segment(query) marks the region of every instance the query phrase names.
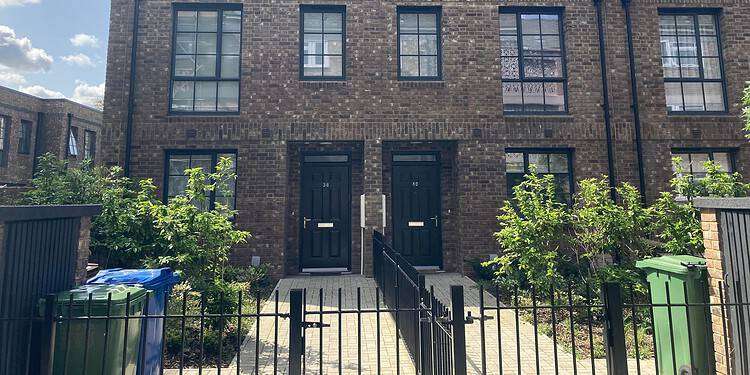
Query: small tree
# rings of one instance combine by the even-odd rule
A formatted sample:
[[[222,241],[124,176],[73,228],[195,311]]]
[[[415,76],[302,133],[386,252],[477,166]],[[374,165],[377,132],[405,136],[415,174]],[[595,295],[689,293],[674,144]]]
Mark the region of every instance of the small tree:
[[[692,205],[692,199],[696,197],[708,196],[713,197],[736,197],[747,196],[750,191],[750,185],[742,182],[742,176],[738,173],[732,173],[722,170],[721,166],[712,161],[705,162],[706,177],[698,178],[682,169],[682,160],[674,157],[673,162],[675,171],[671,182],[672,192],[663,192],[651,207],[654,219],[651,228],[656,238],[663,243],[665,251],[674,254],[688,254],[697,255],[702,254],[704,250],[702,232],[700,224],[700,212]],[[678,197],[684,197],[685,202],[680,202]]]
[[[552,283],[562,282],[559,271],[561,260],[559,250],[564,238],[564,230],[569,220],[566,206],[556,194],[554,177],[550,175],[538,175],[533,168],[523,182],[513,189],[514,199],[505,202],[497,218],[500,224],[500,230],[494,234],[502,249],[502,255],[484,264],[485,266],[496,267],[496,279],[508,286],[517,286],[527,283],[540,289],[545,289]]]
[[[652,251],[645,239],[650,218],[650,211],[642,206],[638,190],[627,182],[616,188],[619,202],[612,201],[606,177],[599,179],[587,179],[580,182],[571,216],[571,228],[573,233],[571,244],[579,258],[577,262],[583,271],[589,273],[589,277],[599,276],[601,270],[613,262],[621,265],[632,266],[634,262]]]
[[[32,181],[32,189],[24,194],[23,203],[34,205],[90,204],[100,203],[102,193],[109,183],[104,169],[94,167],[90,160],[85,160],[76,168],[70,167],[67,160],[61,160],[49,152],[39,157],[37,172]]]
[[[189,180],[186,191],[164,203],[156,196],[156,188],[150,179],[139,181],[137,188],[130,179],[121,176],[121,168],[115,167],[109,170],[92,167],[88,161],[77,168],[70,167],[66,161],[57,160],[53,155],[46,155],[40,158],[38,175],[32,180],[32,189],[24,195],[23,204],[102,204],[102,212],[92,223],[92,252],[105,260],[108,266],[133,267],[159,267],[168,266],[183,273],[184,278],[194,290],[207,291],[226,288],[223,272],[228,266],[228,257],[233,247],[246,242],[250,235],[247,231],[236,230],[230,218],[236,213],[218,202],[212,210],[200,209],[208,206],[206,198],[211,192],[222,191],[225,196],[231,194],[227,189],[229,182],[236,177],[232,171],[230,158],[221,158],[214,173],[207,173],[199,168],[185,170]]]
[[[750,191],[750,184],[742,182],[742,176],[738,173],[729,173],[721,168],[721,166],[713,161],[708,161],[704,162],[703,166],[706,171],[705,177],[700,178],[696,178],[693,174],[686,172],[682,166],[682,159],[678,157],[673,158],[674,172],[673,177],[670,183],[673,191],[676,195],[684,197],[691,201],[694,197],[734,197],[747,196]]]

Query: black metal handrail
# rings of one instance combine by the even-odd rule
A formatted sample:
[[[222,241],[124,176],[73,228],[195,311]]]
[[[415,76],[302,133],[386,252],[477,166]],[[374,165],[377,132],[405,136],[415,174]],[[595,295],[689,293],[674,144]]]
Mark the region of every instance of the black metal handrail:
[[[434,291],[426,289],[424,276],[407,260],[387,243],[381,233],[375,231],[373,235],[374,275],[376,282],[383,295],[384,303],[395,311],[391,314],[396,322],[397,334],[404,339],[410,355],[416,366],[424,373],[452,374],[454,360],[452,327],[449,309],[434,296]],[[397,365],[400,360],[397,353]]]

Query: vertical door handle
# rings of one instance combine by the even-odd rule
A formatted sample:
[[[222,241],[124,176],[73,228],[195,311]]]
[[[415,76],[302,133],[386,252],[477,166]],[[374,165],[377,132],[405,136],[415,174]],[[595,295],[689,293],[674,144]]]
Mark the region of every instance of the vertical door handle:
[[[435,227],[438,227],[438,222],[439,218],[436,214],[436,216],[430,218],[430,220],[433,220],[434,222]]]
[[[303,229],[306,229],[307,227],[307,223],[311,221],[312,220],[311,218],[303,217]]]

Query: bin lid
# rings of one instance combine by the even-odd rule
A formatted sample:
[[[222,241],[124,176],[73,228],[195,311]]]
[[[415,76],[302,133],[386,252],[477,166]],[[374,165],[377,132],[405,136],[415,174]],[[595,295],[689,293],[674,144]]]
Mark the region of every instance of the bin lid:
[[[87,284],[115,284],[138,285],[151,290],[156,289],[164,284],[173,285],[179,282],[179,275],[173,272],[171,268],[147,269],[131,269],[113,268],[99,271],[95,276],[87,281]]]
[[[66,306],[71,300],[71,294],[74,305],[84,304],[88,301],[90,296],[93,304],[106,304],[111,294],[111,304],[123,304],[127,302],[128,294],[130,295],[130,302],[140,300],[146,294],[146,290],[140,287],[123,285],[90,285],[86,284],[68,291],[61,292],[56,295],[56,301],[58,305]]]
[[[698,269],[705,269],[706,265],[706,259],[687,255],[671,255],[669,256],[665,256],[649,258],[636,262],[636,267],[645,270],[653,270],[664,271],[677,274],[687,274],[692,271]]]

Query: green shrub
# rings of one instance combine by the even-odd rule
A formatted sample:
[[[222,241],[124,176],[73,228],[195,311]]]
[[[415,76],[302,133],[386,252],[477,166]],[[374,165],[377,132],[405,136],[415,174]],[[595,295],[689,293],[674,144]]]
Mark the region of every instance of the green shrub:
[[[569,221],[568,207],[557,197],[554,178],[550,175],[540,175],[532,172],[513,190],[515,199],[506,201],[497,218],[500,224],[500,230],[493,235],[502,249],[502,255],[484,264],[497,266],[496,274],[499,282],[503,282],[507,287],[520,286],[527,283],[540,288],[563,281],[558,271],[561,260],[560,248],[564,235],[564,231]]]
[[[202,307],[207,314],[236,313],[239,307],[238,294],[244,293],[243,313],[250,313],[254,305],[248,293],[264,293],[269,284],[266,267],[233,267],[229,265],[229,254],[235,246],[246,242],[250,233],[236,229],[231,218],[236,213],[218,202],[212,211],[199,208],[208,206],[206,199],[210,192],[220,191],[226,195],[228,183],[235,178],[229,158],[220,160],[214,173],[207,173],[199,168],[185,170],[188,180],[185,193],[171,198],[166,204],[156,196],[156,188],[151,180],[141,180],[137,184],[122,175],[120,168],[95,168],[87,161],[74,168],[50,154],[39,158],[39,171],[32,182],[32,189],[23,197],[23,204],[102,204],[102,213],[92,221],[91,246],[93,256],[107,267],[147,268],[169,267],[181,273],[184,282],[175,288],[169,309],[172,314],[181,314],[183,296],[187,297],[185,307],[189,313],[198,314]],[[204,359],[216,361],[220,345],[231,346],[244,336],[252,322],[248,319],[243,320],[244,327],[240,328],[237,318],[212,317],[203,320],[203,335]],[[193,339],[202,333],[199,319],[187,319],[185,326],[186,343],[182,349],[182,327],[178,321],[168,321],[166,343],[171,360],[176,360],[177,353],[185,349],[188,363],[197,363],[200,359],[200,343]]]
[[[185,193],[172,198],[166,204],[157,197],[155,185],[148,179],[139,181],[136,187],[131,180],[121,176],[121,169],[116,167],[109,170],[92,167],[88,161],[75,168],[51,155],[45,155],[39,159],[39,171],[32,182],[32,189],[24,195],[24,204],[77,204],[94,203],[102,205],[102,213],[93,220],[91,245],[94,256],[105,262],[105,266],[132,267],[170,267],[180,272],[194,290],[212,292],[225,289],[227,281],[223,274],[228,266],[228,256],[234,246],[245,243],[250,235],[247,231],[237,230],[230,219],[235,213],[218,202],[213,210],[204,210],[209,193],[216,190],[229,194],[225,187],[234,177],[229,159],[223,159],[218,162],[215,172],[207,173],[199,168],[185,170],[188,180]]]
[[[676,169],[670,182],[674,194],[684,197],[689,200],[695,197],[742,197],[747,196],[750,191],[750,184],[742,182],[742,176],[738,173],[729,173],[721,169],[721,166],[712,161],[707,161],[703,164],[706,171],[705,177],[701,178],[697,178],[691,174],[683,170],[681,157],[674,157],[673,164]]]

